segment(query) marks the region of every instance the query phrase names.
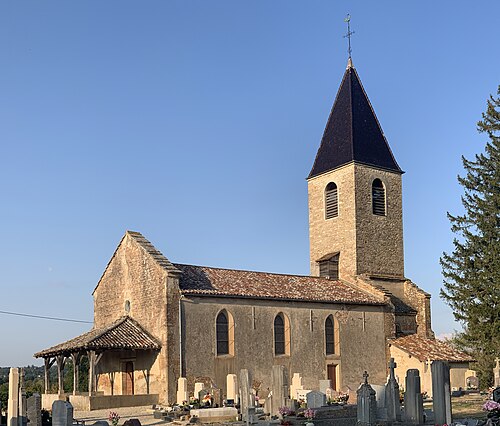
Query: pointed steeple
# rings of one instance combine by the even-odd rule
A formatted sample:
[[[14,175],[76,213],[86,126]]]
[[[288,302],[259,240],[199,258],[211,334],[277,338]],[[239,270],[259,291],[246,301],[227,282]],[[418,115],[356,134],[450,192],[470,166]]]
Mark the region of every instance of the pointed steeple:
[[[394,172],[403,173],[396,161],[387,142],[374,112],[350,58],[347,67],[328,120],[314,164],[308,178],[314,177],[352,162],[368,165]]]

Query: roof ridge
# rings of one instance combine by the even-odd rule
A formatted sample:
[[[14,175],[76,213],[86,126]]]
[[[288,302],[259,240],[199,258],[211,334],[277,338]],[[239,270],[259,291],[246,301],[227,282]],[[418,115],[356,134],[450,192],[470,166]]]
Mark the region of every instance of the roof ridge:
[[[267,274],[272,275],[293,277],[310,278],[324,280],[331,282],[343,282],[340,280],[333,280],[325,277],[308,275],[296,274],[289,274],[283,273],[262,271],[258,271],[246,269],[240,269],[210,266],[189,264],[176,262],[172,262],[173,266],[178,265],[190,267],[203,268],[219,270],[240,272],[244,272],[262,274]]]

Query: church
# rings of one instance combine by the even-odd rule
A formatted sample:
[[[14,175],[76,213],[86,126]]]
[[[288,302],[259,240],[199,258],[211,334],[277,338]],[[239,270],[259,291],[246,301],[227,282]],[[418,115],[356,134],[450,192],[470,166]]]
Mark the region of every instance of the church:
[[[46,372],[55,361],[58,365],[60,390],[65,359],[71,358],[76,366],[83,355],[88,357],[90,366],[88,398],[94,398],[93,408],[106,406],[95,401],[109,399],[106,404],[172,403],[176,401],[177,382],[181,376],[187,379],[188,392],[192,394],[195,382],[208,383],[226,393],[226,376],[247,368],[252,373],[254,389],[261,395],[268,395],[272,365],[283,365],[289,376],[300,372],[305,389],[317,390],[319,381],[329,379],[336,391],[356,390],[366,369],[371,383],[384,384],[387,376],[387,362],[395,357],[401,386],[407,368],[420,369],[423,391],[430,392],[430,361],[445,360],[450,362],[452,387],[465,387],[467,377],[475,375],[469,369],[471,358],[436,340],[431,325],[430,296],[404,275],[402,207],[402,171],[391,150],[350,57],[325,128],[317,154],[307,179],[309,208],[310,276],[279,274],[174,263],[139,232],[126,231],[94,290],[94,324],[90,332],[35,354],[45,360]],[[74,402],[80,395],[75,384]]]

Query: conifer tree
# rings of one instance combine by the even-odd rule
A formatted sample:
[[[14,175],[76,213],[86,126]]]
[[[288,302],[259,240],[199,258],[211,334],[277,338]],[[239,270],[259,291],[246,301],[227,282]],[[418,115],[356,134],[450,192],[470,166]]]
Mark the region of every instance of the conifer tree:
[[[465,175],[457,178],[464,191],[462,198],[464,214],[455,216],[448,213],[452,232],[456,235],[453,242],[454,250],[451,254],[443,253],[440,261],[444,278],[444,286],[441,290],[441,296],[452,309],[455,317],[463,326],[464,331],[456,336],[455,341],[462,349],[468,349],[477,360],[476,367],[482,389],[491,385],[493,361],[496,356],[500,357],[500,85],[497,92],[498,97],[491,96],[487,103],[487,108],[478,124],[478,131],[487,135],[489,139],[483,153],[475,155],[473,162],[462,157]]]

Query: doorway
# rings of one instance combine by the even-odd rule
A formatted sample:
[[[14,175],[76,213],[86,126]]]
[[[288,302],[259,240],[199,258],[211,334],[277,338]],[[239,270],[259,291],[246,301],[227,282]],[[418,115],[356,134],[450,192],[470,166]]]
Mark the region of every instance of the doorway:
[[[122,395],[134,395],[134,366],[132,361],[122,363]]]
[[[338,390],[337,385],[337,365],[335,364],[328,364],[327,367],[327,379],[331,381],[333,391],[334,390]]]

